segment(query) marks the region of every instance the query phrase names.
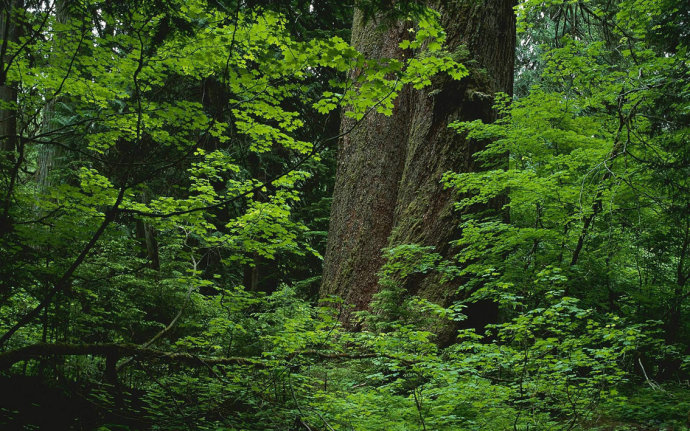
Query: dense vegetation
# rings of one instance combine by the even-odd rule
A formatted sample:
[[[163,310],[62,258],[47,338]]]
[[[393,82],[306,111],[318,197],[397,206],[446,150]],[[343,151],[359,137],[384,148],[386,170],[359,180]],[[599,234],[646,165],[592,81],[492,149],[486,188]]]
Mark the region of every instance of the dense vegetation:
[[[458,230],[447,255],[426,244],[402,244],[382,251],[387,263],[379,271],[379,290],[367,310],[354,313],[357,325],[341,323],[349,304],[319,292],[339,140],[371,116],[392,114],[402,89],[427,90],[439,76],[460,82],[477,69],[463,49],[448,50],[440,14],[418,2],[358,1],[363,17],[384,27],[408,22],[405,59],[368,58],[348,43],[353,3],[331,1],[131,0],[33,1],[7,0],[0,15],[0,429],[375,430],[682,429],[690,427],[690,101],[690,11],[684,0],[522,0],[516,7],[518,26],[514,95],[488,95],[498,114],[496,122],[466,121],[447,125],[477,145],[475,172],[447,172],[441,181],[455,195]],[[409,285],[421,274],[432,274],[444,286],[452,286],[450,305],[410,294]],[[488,324],[476,316],[478,303],[495,304],[499,314]]]

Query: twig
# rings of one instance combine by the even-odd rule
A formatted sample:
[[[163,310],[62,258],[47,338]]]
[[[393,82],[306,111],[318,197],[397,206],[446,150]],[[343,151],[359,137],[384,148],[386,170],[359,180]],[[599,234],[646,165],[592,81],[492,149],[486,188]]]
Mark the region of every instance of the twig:
[[[638,363],[640,366],[646,381],[651,388],[655,390],[659,390],[664,391],[659,384],[655,382],[649,378],[643,365],[640,358],[638,356]]]

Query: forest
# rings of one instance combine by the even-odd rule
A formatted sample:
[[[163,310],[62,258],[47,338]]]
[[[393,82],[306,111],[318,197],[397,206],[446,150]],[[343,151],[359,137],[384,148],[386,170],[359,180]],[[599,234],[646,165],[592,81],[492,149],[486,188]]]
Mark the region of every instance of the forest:
[[[378,430],[690,430],[690,4],[683,0],[1,0],[0,5],[0,430],[291,430],[295,431]]]

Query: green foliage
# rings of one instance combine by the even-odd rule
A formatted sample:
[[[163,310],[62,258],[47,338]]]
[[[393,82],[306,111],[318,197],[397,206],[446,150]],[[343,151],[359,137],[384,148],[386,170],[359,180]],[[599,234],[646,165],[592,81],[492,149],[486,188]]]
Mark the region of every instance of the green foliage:
[[[116,356],[114,375],[110,358],[70,356],[14,364],[8,375],[24,371],[44,377],[47,364],[53,377],[67,376],[80,386],[75,391],[99,406],[99,414],[132,417],[131,428],[171,429],[188,428],[275,429],[295,419],[285,379],[305,389],[306,379],[289,366],[299,351],[330,346],[336,320],[328,311],[312,308],[286,287],[262,288],[250,275],[274,261],[285,267],[287,258],[309,262],[308,276],[318,271],[324,242],[311,239],[312,212],[324,217],[328,210],[327,190],[307,191],[306,186],[332,169],[322,163],[337,130],[314,126],[340,109],[357,120],[372,112],[389,113],[402,86],[427,87],[433,74],[446,73],[459,80],[467,71],[441,49],[444,35],[433,12],[410,14],[419,8],[400,8],[416,24],[415,55],[403,61],[384,59],[371,62],[337,35],[312,38],[292,37],[286,17],[268,9],[218,2],[172,0],[163,2],[98,2],[36,4],[24,9],[3,9],[3,17],[22,29],[16,41],[9,41],[2,57],[7,85],[17,88],[17,98],[2,105],[17,114],[17,145],[2,154],[0,259],[8,263],[1,268],[0,345],[5,353],[41,342],[133,345],[169,354],[248,358],[242,365],[198,368]],[[112,417],[91,418],[93,426],[115,427]],[[294,268],[282,268],[271,282],[277,284]],[[345,81],[344,74],[358,69],[357,82]]]
[[[3,48],[3,88],[16,88],[16,100],[1,95],[0,109],[17,115],[17,129],[3,137],[0,158],[0,363],[26,346],[113,345],[139,349],[135,356],[98,351],[82,354],[29,356],[0,369],[0,386],[9,388],[25,377],[27,404],[51,413],[52,425],[78,426],[68,412],[48,410],[55,399],[83,407],[79,427],[99,429],[245,429],[417,430],[588,429],[631,426],[682,427],[687,419],[687,387],[669,381],[687,381],[689,368],[690,158],[687,142],[690,99],[687,41],[688,10],[681,1],[524,1],[517,7],[523,44],[519,44],[516,96],[496,95],[496,123],[466,122],[450,126],[483,149],[476,157],[483,167],[480,172],[446,173],[443,182],[457,194],[462,234],[451,245],[458,255],[446,260],[432,248],[411,243],[388,250],[371,311],[358,313],[363,329],[352,333],[339,325],[339,308],[313,305],[325,241],[335,165],[332,144],[338,134],[339,110],[358,121],[374,113],[389,115],[404,86],[422,90],[440,72],[460,81],[468,70],[443,48],[445,36],[436,13],[416,2],[358,1],[367,19],[410,20],[410,36],[399,47],[414,54],[403,60],[365,58],[345,41],[350,13],[327,2],[208,2],[204,1],[94,2],[27,2],[24,9],[3,8],[1,16],[22,29]],[[431,273],[456,290],[453,304],[437,304],[409,294],[406,281]],[[468,317],[481,302],[498,304],[501,318],[485,328],[471,328]],[[40,426],[11,400],[2,399],[2,426]],[[457,336],[451,345],[440,345],[436,335],[450,328]],[[474,208],[503,204],[503,213],[478,213]]]
[[[641,322],[664,313],[676,316],[674,321],[667,320],[667,341],[674,343],[688,331],[679,317],[687,314],[687,192],[687,170],[685,138],[688,129],[681,124],[687,118],[688,94],[673,77],[687,72],[686,48],[680,43],[674,53],[660,51],[646,38],[646,33],[666,12],[644,2],[621,2],[611,24],[620,24],[609,37],[634,37],[625,51],[612,50],[608,40],[582,40],[575,30],[560,37],[555,47],[542,46],[544,70],[528,96],[512,101],[498,99],[502,119],[494,124],[458,123],[453,126],[471,139],[495,139],[479,157],[491,170],[479,173],[448,174],[444,181],[460,193],[459,209],[468,208],[507,194],[511,222],[482,218],[467,218],[457,245],[463,248],[457,259],[464,264],[462,274],[471,278],[464,288],[475,295],[489,295],[507,305],[518,298],[520,306],[538,303],[545,293],[556,286],[603,312],[615,312]],[[509,169],[493,168],[491,161],[510,153]],[[646,15],[632,27],[626,17],[632,12]],[[604,14],[596,4],[581,5],[596,16]],[[524,14],[543,7],[526,1]],[[672,108],[667,103],[669,93],[678,96]],[[664,119],[656,114],[665,109]]]
[[[630,395],[619,400],[613,400],[605,404],[602,409],[609,418],[620,420],[633,421],[646,426],[671,429],[684,429],[687,425],[687,415],[690,408],[688,404],[688,390],[687,386],[669,384],[662,387],[628,388]]]

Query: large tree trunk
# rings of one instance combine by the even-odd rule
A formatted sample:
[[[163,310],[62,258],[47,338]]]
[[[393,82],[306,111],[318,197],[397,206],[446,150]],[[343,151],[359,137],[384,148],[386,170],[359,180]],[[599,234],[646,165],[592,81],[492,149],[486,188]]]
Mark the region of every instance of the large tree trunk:
[[[477,169],[472,155],[486,144],[467,140],[447,127],[451,121],[480,119],[489,122],[496,118],[492,108],[494,93],[512,91],[515,31],[513,0],[454,0],[431,5],[440,11],[447,34],[448,49],[453,53],[464,45],[469,53],[468,59],[461,59],[471,71],[470,76],[460,81],[441,76],[435,77],[433,87],[422,90],[404,88],[396,102],[392,116],[372,115],[339,143],[338,167],[333,198],[328,244],[325,259],[321,296],[337,295],[356,310],[366,309],[378,288],[378,271],[383,263],[382,248],[403,244],[434,246],[444,257],[453,254],[448,242],[458,236],[459,215],[453,209],[453,195],[440,184],[441,175],[448,171],[470,172]],[[374,21],[364,22],[361,13],[356,12],[353,26],[352,44],[367,56],[377,58],[402,58],[403,53],[397,46],[408,30],[401,24],[387,27],[383,32]],[[431,275],[408,280],[406,286],[409,291],[442,304],[448,303],[454,290]],[[350,129],[352,120],[345,119],[342,130]],[[341,319],[348,324],[350,314],[346,309]]]
[[[321,293],[322,298],[334,294],[339,296],[348,304],[352,304],[358,310],[365,309],[376,291],[378,280],[376,274],[382,264],[381,249],[386,245],[392,229],[398,186],[403,170],[406,152],[405,145],[409,131],[406,123],[410,115],[410,91],[407,87],[397,96],[392,116],[370,115],[338,143],[338,162],[331,214]],[[382,34],[372,20],[365,24],[363,13],[356,10],[353,23],[352,44],[368,58],[402,58],[403,52],[397,45],[405,34],[406,28],[402,25],[395,25]],[[351,130],[354,119],[344,119],[340,130]],[[342,314],[346,321],[348,314]]]

